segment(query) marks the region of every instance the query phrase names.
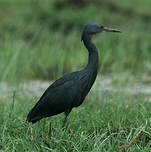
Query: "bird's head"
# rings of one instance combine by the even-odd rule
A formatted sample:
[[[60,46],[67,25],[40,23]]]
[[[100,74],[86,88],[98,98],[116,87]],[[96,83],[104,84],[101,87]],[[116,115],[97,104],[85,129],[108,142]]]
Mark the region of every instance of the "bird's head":
[[[91,40],[92,36],[98,33],[100,33],[104,31],[107,32],[121,32],[119,30],[115,29],[108,28],[103,26],[102,24],[95,23],[91,23],[86,25],[84,26],[86,27],[84,27],[81,40],[84,40],[85,36],[86,37]]]

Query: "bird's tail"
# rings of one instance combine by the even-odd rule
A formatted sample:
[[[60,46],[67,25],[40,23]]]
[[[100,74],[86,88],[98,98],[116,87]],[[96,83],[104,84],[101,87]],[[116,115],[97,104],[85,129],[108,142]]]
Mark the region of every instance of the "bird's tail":
[[[36,116],[34,116],[34,113],[32,109],[28,114],[26,121],[29,122],[35,123],[41,119],[42,119],[42,117]]]

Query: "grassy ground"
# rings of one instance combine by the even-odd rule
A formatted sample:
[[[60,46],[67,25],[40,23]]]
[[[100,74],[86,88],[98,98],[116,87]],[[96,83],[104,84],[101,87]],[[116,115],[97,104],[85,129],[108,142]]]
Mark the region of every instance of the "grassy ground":
[[[88,0],[75,6],[74,0],[70,1],[54,0],[50,1],[32,0],[0,0],[0,16],[1,20],[0,29],[0,89],[2,93],[5,88],[1,84],[5,82],[9,86],[13,86],[16,91],[14,98],[11,90],[11,97],[7,94],[0,94],[0,151],[5,152],[39,151],[66,152],[72,151],[77,152],[87,151],[98,152],[102,151],[111,152],[126,151],[131,152],[138,151],[149,152],[151,144],[151,121],[150,117],[151,113],[151,104],[144,93],[138,93],[134,95],[123,92],[95,91],[91,92],[82,106],[73,110],[70,116],[66,130],[62,131],[61,126],[64,116],[63,114],[50,118],[45,119],[33,125],[25,122],[28,112],[38,99],[43,92],[35,94],[27,90],[23,90],[18,87],[20,83],[35,80],[53,80],[63,75],[63,74],[83,68],[87,63],[87,52],[80,40],[83,26],[87,23],[96,21],[110,27],[119,29],[123,32],[119,34],[104,33],[93,39],[99,51],[99,73],[113,76],[119,76],[112,85],[123,87],[132,83],[129,79],[133,76],[141,81],[141,76],[151,74],[151,57],[150,28],[151,24],[150,9],[151,2],[148,0],[122,1],[117,1],[105,0],[92,2]],[[48,138],[49,123],[50,119],[52,123],[52,138]],[[30,134],[30,127],[33,127],[33,141]],[[122,75],[126,75],[126,79],[122,80]],[[72,128],[72,133],[68,133],[70,128]],[[151,84],[149,79],[146,83]]]
[[[105,151],[118,152],[126,150],[131,152],[134,151],[138,151],[149,152],[151,144],[151,134],[150,129],[151,125],[151,121],[150,117],[151,113],[150,106],[151,108],[151,103],[147,101],[144,95],[140,95],[134,96],[117,93],[109,92],[104,92],[100,95],[99,91],[92,91],[88,97],[83,105],[78,108],[73,109],[70,115],[67,127],[65,131],[62,131],[61,127],[64,116],[63,114],[50,118],[45,119],[33,125],[31,124],[27,124],[25,121],[27,114],[33,105],[37,101],[38,95],[33,98],[33,96],[27,96],[25,90],[20,90],[16,92],[13,102],[13,92],[12,97],[8,98],[4,101],[1,101],[0,111],[1,115],[0,119],[1,123],[0,128],[1,137],[0,144],[0,148],[3,152],[14,151],[54,151],[58,152],[67,151],[73,151],[77,152],[86,151],[92,151],[96,152]],[[52,132],[51,139],[48,137],[49,123],[50,119],[52,123]],[[33,141],[30,132],[30,127],[33,127]],[[70,128],[72,128],[72,133],[68,133]],[[127,144],[127,148],[123,148],[123,146],[126,147]],[[35,102],[31,102],[31,100],[35,101]]]

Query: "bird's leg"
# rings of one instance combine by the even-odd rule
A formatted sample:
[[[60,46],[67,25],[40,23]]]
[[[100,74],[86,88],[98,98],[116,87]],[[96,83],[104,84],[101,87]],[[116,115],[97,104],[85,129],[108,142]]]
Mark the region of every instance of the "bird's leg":
[[[51,138],[51,132],[52,128],[51,125],[51,121],[49,124],[49,128],[48,137]]]
[[[65,125],[68,119],[68,115],[66,115],[63,123],[62,128],[65,129]]]
[[[73,108],[70,108],[66,110],[65,113],[65,119],[62,126],[62,129],[65,129],[65,125],[68,119],[68,116],[72,109]]]

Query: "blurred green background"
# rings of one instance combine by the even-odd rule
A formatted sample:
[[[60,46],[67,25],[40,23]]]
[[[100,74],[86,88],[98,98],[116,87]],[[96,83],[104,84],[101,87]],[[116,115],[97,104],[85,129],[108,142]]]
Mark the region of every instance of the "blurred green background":
[[[15,83],[27,80],[38,79],[52,80],[66,73],[83,68],[87,63],[87,52],[81,41],[81,33],[84,25],[91,22],[97,22],[109,27],[120,29],[122,32],[121,34],[103,33],[101,35],[97,35],[94,41],[99,51],[100,62],[99,63],[99,71],[102,74],[112,74],[127,73],[131,75],[140,76],[151,73],[151,50],[151,13],[150,8],[151,4],[151,0],[129,0],[125,1],[115,0],[54,0],[0,0],[0,72],[1,70],[0,79],[2,81],[15,82]]]
[[[48,151],[59,152],[119,152],[124,151],[122,147],[125,146],[125,152],[132,152],[137,151],[149,152],[151,148],[151,87],[151,81],[150,77],[151,71],[151,0],[68,0],[0,0],[0,99],[0,151],[7,152],[37,151],[42,152]],[[67,73],[82,69],[87,64],[88,54],[81,40],[81,33],[85,24],[91,22],[97,22],[112,28],[120,29],[123,33],[103,33],[96,35],[93,40],[98,49],[100,61],[99,62],[99,76],[95,86],[89,94],[84,103],[79,107],[72,110],[66,130],[62,130],[61,125],[64,118],[64,114],[42,120],[34,125],[26,123],[26,118],[29,111],[35,104],[44,91],[49,85],[51,81],[56,79]],[[52,122],[52,138],[47,137],[50,119]],[[29,129],[33,126],[33,139]],[[73,133],[69,134],[69,128],[72,128]]]

